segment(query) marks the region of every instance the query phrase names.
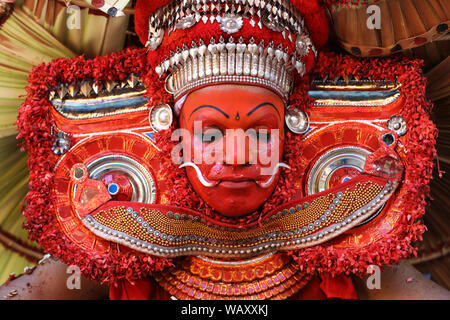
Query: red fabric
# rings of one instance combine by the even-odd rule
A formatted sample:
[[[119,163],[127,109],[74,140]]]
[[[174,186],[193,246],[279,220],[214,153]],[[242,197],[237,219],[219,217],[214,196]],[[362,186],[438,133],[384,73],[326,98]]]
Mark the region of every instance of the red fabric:
[[[334,298],[341,299],[347,299],[345,300],[353,299],[353,300],[357,299],[357,295],[351,278],[344,275],[336,276],[332,276],[328,274],[321,275],[322,280],[320,284],[320,288],[326,296],[326,298],[330,299]]]
[[[318,276],[314,276],[304,288],[298,293],[294,299],[299,300],[324,300],[327,298],[323,291],[320,289],[321,282],[320,278]]]
[[[123,279],[117,282],[115,286],[111,286],[110,289],[109,296],[111,300],[166,300],[170,299],[170,294],[163,289],[153,278],[149,278],[151,279],[140,280],[133,283]]]

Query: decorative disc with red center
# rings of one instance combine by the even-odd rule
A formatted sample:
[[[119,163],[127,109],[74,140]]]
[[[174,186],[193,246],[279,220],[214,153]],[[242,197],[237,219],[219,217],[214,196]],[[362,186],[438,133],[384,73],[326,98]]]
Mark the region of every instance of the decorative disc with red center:
[[[130,181],[130,177],[118,171],[107,172],[100,180],[107,188],[109,193],[114,200],[121,201],[131,201],[133,194],[133,187]]]
[[[352,167],[343,167],[338,169],[332,173],[329,179],[329,183],[328,184],[329,188],[332,188],[341,184],[361,174],[360,170],[356,168]]]
[[[84,226],[79,213],[76,209],[74,203],[74,198],[77,182],[70,179],[70,172],[72,167],[83,164],[88,172],[88,178],[94,181],[102,182],[113,199],[119,201],[135,201],[145,203],[154,203],[159,201],[156,193],[157,185],[153,169],[154,165],[153,158],[157,151],[155,147],[144,137],[134,134],[119,134],[114,136],[110,135],[97,136],[83,141],[61,158],[60,162],[55,169],[55,175],[54,186],[52,191],[57,218],[61,228],[66,236],[81,247],[103,251],[116,250],[117,244],[100,239]]]

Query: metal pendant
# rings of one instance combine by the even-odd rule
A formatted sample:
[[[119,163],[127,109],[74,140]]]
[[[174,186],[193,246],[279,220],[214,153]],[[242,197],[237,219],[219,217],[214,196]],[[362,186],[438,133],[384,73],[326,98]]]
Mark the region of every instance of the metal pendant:
[[[52,147],[52,151],[57,155],[61,155],[65,153],[69,150],[71,142],[69,136],[65,133],[61,131],[57,133],[55,142],[54,143]]]
[[[392,116],[387,123],[387,129],[394,131],[399,137],[400,137],[406,134],[407,130],[406,126],[406,122],[402,116],[398,115],[394,116]]]
[[[242,28],[243,24],[243,20],[241,16],[234,15],[230,14],[221,17],[220,27],[222,31],[229,33],[227,34],[232,34],[237,32]]]
[[[289,108],[286,113],[285,120],[287,127],[293,132],[298,134],[302,134],[306,133],[309,129],[309,118],[307,114],[303,111],[301,111],[295,108]]]
[[[311,45],[312,45],[310,37],[305,34],[298,34],[296,40],[296,49],[297,53],[301,56],[306,56],[309,52]]]
[[[150,126],[156,131],[166,130],[169,129],[173,121],[173,117],[172,108],[167,104],[163,104],[156,106],[152,107],[149,113],[149,118]]]
[[[194,15],[191,14],[191,15],[186,16],[177,21],[177,22],[175,25],[176,29],[187,29],[195,25],[197,22]]]
[[[163,40],[164,36],[164,31],[163,29],[159,29],[154,33],[152,33],[146,45],[150,50],[156,50],[161,44]]]

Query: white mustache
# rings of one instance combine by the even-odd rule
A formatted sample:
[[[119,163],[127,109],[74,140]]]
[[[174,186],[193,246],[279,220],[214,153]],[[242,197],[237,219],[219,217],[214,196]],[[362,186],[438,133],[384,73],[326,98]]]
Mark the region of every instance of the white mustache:
[[[195,163],[191,162],[186,162],[179,166],[179,168],[189,167],[187,166],[193,167],[196,173],[199,180],[203,186],[208,187],[213,187],[217,186],[220,182],[221,181],[216,181],[214,182],[209,180],[205,177],[203,175],[201,171],[197,165]]]
[[[258,185],[263,188],[268,188],[273,182],[277,173],[278,173],[280,167],[287,168],[285,169],[290,169],[292,168],[288,165],[284,163],[281,162],[276,164],[272,172],[272,174],[269,180],[265,182],[257,182]]]
[[[203,186],[209,188],[217,186],[220,182],[221,181],[211,181],[206,178],[203,174],[200,169],[195,163],[191,162],[186,162],[179,166],[179,168],[192,167],[195,171],[197,175],[198,179]],[[261,182],[257,181],[256,182],[259,186],[263,188],[267,188],[274,182],[276,174],[278,173],[280,167],[290,169],[292,168],[288,165],[284,163],[281,162],[276,164],[272,172],[272,174],[270,178],[265,182]]]

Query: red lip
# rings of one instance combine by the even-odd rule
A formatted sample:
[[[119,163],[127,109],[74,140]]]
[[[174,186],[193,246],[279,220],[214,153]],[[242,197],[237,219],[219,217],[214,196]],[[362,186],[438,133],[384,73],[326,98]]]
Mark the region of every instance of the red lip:
[[[230,180],[222,180],[219,184],[219,186],[226,187],[224,188],[237,189],[248,188],[249,187],[256,184],[255,180],[247,180],[234,181]]]
[[[225,181],[237,182],[250,181],[254,181],[253,177],[243,176],[236,175],[234,176],[227,176],[217,177],[216,180]]]
[[[267,177],[261,175],[261,167],[257,165],[243,166],[229,166],[221,164],[217,164],[210,168],[206,168],[201,171],[207,173],[206,176],[209,180],[214,181],[230,181],[237,182],[248,181],[263,180]]]

